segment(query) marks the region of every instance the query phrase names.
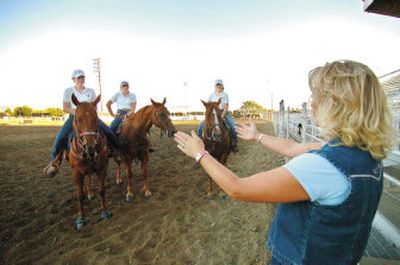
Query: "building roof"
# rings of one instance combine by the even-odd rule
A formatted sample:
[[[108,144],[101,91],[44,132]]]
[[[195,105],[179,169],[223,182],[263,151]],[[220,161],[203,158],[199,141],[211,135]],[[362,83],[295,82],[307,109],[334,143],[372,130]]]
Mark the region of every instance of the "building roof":
[[[366,12],[370,12],[389,16],[398,17],[400,18],[400,1],[396,0],[363,0],[364,4],[364,11]]]
[[[388,92],[394,90],[399,90],[400,88],[400,69],[395,71],[394,71],[383,76],[379,77],[379,78],[384,89]]]

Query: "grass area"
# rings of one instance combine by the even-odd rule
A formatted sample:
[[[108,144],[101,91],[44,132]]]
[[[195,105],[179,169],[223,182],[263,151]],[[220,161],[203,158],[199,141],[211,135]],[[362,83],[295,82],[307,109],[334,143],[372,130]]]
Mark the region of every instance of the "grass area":
[[[60,121],[45,119],[36,119],[18,118],[11,118],[7,119],[0,119],[0,125],[3,126],[52,126],[61,126],[64,122],[65,121]]]
[[[0,119],[0,126],[61,126],[64,124],[64,120],[52,120],[44,118],[39,119],[19,118],[11,118],[7,119]],[[175,125],[198,125],[200,122],[200,120],[174,120],[173,123]],[[241,122],[246,123],[249,121],[246,119],[239,120],[235,119],[235,122]],[[266,121],[264,120],[254,120],[255,123],[264,122]],[[104,122],[109,126],[110,122]]]

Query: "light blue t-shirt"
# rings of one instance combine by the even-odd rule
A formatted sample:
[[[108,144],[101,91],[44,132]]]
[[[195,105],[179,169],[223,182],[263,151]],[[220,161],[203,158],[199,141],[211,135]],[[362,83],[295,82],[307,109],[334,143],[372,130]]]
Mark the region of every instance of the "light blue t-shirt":
[[[340,204],[349,196],[351,189],[351,184],[349,179],[340,171],[326,159],[316,154],[310,153],[305,153],[294,158],[284,165],[283,167],[287,169],[299,182],[308,194],[312,202],[315,202],[321,205],[327,205],[332,206]]]
[[[131,110],[131,104],[132,102],[136,102],[136,96],[134,93],[128,92],[130,93],[126,96],[123,95],[122,92],[118,92],[111,97],[111,101],[114,103],[115,101],[117,104],[117,108],[118,110],[127,109]]]
[[[229,104],[229,98],[227,93],[223,92],[219,93],[221,94],[216,94],[215,92],[211,94],[208,99],[209,102],[217,102],[221,97],[221,102],[219,106],[221,108],[219,109],[224,109],[224,106],[227,104]]]

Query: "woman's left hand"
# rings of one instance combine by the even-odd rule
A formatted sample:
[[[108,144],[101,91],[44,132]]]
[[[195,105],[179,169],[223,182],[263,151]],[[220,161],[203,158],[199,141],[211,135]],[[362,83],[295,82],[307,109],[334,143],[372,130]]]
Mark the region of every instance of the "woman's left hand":
[[[205,150],[205,147],[203,142],[198,136],[195,132],[196,131],[192,130],[190,135],[183,132],[179,131],[174,135],[174,140],[178,143],[177,147],[183,152],[187,155],[193,158],[199,153],[204,150]]]

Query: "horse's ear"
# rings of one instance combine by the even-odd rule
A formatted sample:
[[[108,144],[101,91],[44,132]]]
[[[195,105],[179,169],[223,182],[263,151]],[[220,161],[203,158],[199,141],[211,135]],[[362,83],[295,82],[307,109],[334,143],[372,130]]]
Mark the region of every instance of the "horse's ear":
[[[206,105],[207,107],[207,103],[205,101],[201,100],[201,101],[205,107]]]
[[[75,93],[72,93],[71,98],[74,105],[77,106],[81,103],[80,102],[76,97],[74,94]]]
[[[164,99],[162,103],[162,105],[165,105],[166,101],[166,97],[164,97]]]
[[[101,98],[101,95],[98,95],[95,100],[94,100],[92,104],[95,106],[97,105]]]
[[[219,105],[220,105],[222,98],[219,98],[217,102],[218,104]]]
[[[158,102],[156,102],[151,98],[150,97],[151,102],[155,107],[157,103]]]

